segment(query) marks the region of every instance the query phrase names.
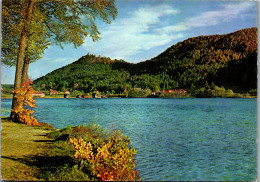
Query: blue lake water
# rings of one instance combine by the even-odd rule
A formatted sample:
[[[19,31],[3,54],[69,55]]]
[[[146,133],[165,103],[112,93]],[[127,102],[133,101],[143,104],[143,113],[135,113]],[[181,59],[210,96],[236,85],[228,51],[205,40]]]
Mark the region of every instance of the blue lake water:
[[[57,128],[61,128],[71,125],[96,122],[106,129],[110,129],[112,125],[116,128],[121,129],[124,134],[129,136],[134,146],[138,151],[137,158],[137,168],[143,180],[150,180],[171,181],[175,180],[190,181],[194,180],[199,181],[208,180],[212,181],[216,180],[221,181],[225,180],[232,181],[250,181],[256,179],[256,171],[257,163],[256,152],[257,148],[256,144],[257,130],[257,99],[228,99],[220,98],[200,99],[196,98],[180,99],[138,98],[114,99],[37,99],[37,108],[34,116],[41,122],[47,122],[53,125]],[[6,111],[11,108],[11,99],[3,99],[1,104],[4,111],[2,115],[10,116]]]

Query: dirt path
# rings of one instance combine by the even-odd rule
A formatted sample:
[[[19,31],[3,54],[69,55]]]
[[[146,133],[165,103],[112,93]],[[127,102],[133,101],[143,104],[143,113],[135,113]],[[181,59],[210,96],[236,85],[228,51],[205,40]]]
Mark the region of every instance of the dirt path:
[[[1,121],[1,172],[2,180],[37,180],[37,174],[40,170],[34,165],[30,165],[34,160],[34,156],[40,156],[44,154],[44,148],[52,141],[45,136],[50,131],[39,127],[33,127],[20,124],[14,123],[2,118]]]

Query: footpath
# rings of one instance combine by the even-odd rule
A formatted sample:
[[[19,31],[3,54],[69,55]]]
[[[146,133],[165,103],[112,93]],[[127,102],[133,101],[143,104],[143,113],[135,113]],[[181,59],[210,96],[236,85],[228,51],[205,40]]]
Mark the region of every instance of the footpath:
[[[39,168],[35,162],[35,158],[39,157],[44,155],[44,150],[52,140],[46,137],[46,134],[51,130],[41,127],[36,127],[28,126],[21,124],[14,123],[10,121],[6,118],[1,118],[1,180],[37,180],[37,175],[39,171]]]

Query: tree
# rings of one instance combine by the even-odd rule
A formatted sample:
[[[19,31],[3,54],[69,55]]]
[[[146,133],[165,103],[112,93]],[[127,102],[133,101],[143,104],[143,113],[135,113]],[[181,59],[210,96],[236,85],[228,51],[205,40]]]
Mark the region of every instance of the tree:
[[[29,0],[27,8],[22,12],[24,15],[24,20],[26,21],[22,21],[23,26],[22,24],[21,34],[19,42],[18,54],[17,55],[16,69],[15,78],[14,89],[16,90],[20,88],[22,84],[22,76],[23,64],[25,56],[25,52],[27,40],[27,35],[29,31],[29,28],[32,16],[32,12],[35,1],[33,0]],[[11,115],[11,119],[15,120],[19,120],[19,118],[16,112],[14,112],[19,106],[18,97],[19,99],[19,93],[15,93],[15,91],[13,95],[12,110]]]
[[[8,66],[15,66],[16,64],[19,42],[20,35],[23,22],[23,13],[20,13],[25,6],[25,1],[18,1],[19,4],[12,3],[12,1],[7,1],[9,2],[4,1],[2,11],[2,32],[3,36],[1,56],[2,62]],[[36,11],[34,11],[32,17],[30,26],[33,27],[29,29],[28,36],[25,52],[25,58],[24,62],[27,63],[34,62],[40,59],[42,54],[43,54],[45,49],[51,44],[48,39],[47,29],[39,28],[36,27],[43,23],[43,17],[39,15]],[[28,64],[22,68],[28,72]],[[25,75],[24,81],[27,77]],[[37,29],[37,32],[33,31]]]
[[[85,37],[88,36],[92,37],[93,41],[99,40],[100,36],[96,23],[96,19],[100,18],[107,23],[111,23],[111,18],[115,19],[117,12],[115,5],[115,0],[92,0],[86,1],[80,0],[76,1],[68,0],[47,0],[49,1],[41,0],[4,0],[2,4],[3,9],[3,13],[2,17],[3,21],[2,30],[3,39],[7,40],[10,38],[2,50],[7,61],[9,56],[13,58],[16,52],[13,50],[17,50],[15,81],[14,88],[19,89],[23,82],[23,74],[27,74],[28,68],[25,66],[28,66],[33,55],[38,56],[41,54],[36,51],[43,51],[44,47],[39,49],[37,48],[36,44],[42,41],[48,44],[49,42],[63,47],[64,44],[73,43],[75,48],[81,45]],[[16,93],[14,93],[13,100],[12,109],[18,108]],[[10,116],[14,120],[18,120],[13,111]],[[8,31],[10,25],[13,33],[7,34],[3,33]],[[46,31],[42,34],[32,33],[33,32],[37,32],[42,30]],[[4,62],[11,65],[15,62],[9,61]]]
[[[39,125],[39,124],[36,118],[35,118],[31,115],[35,112],[33,110],[29,109],[28,107],[32,108],[37,108],[35,104],[36,102],[33,98],[32,94],[36,91],[31,87],[32,81],[28,79],[22,84],[22,85],[19,89],[12,91],[15,93],[19,93],[19,97],[17,97],[18,103],[19,106],[11,111],[16,113],[19,120],[21,122],[28,125]],[[25,106],[29,106],[26,108],[25,107]]]

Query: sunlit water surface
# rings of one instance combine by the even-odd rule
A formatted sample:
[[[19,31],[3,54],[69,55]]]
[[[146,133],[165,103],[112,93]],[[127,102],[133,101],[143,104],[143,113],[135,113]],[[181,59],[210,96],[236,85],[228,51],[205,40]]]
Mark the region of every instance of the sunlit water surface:
[[[34,115],[40,122],[47,122],[53,125],[57,128],[61,128],[71,125],[80,125],[95,122],[108,130],[112,127],[121,129],[124,134],[128,135],[138,152],[137,157],[137,168],[143,180],[176,180],[189,181],[193,180],[244,181],[256,180],[256,137],[257,103],[256,99],[225,99],[221,98],[213,99],[160,99],[156,98],[152,99],[135,99],[121,99],[37,99],[37,108]],[[11,106],[11,99],[2,99],[2,107],[4,111],[2,115],[10,115],[6,112]]]

